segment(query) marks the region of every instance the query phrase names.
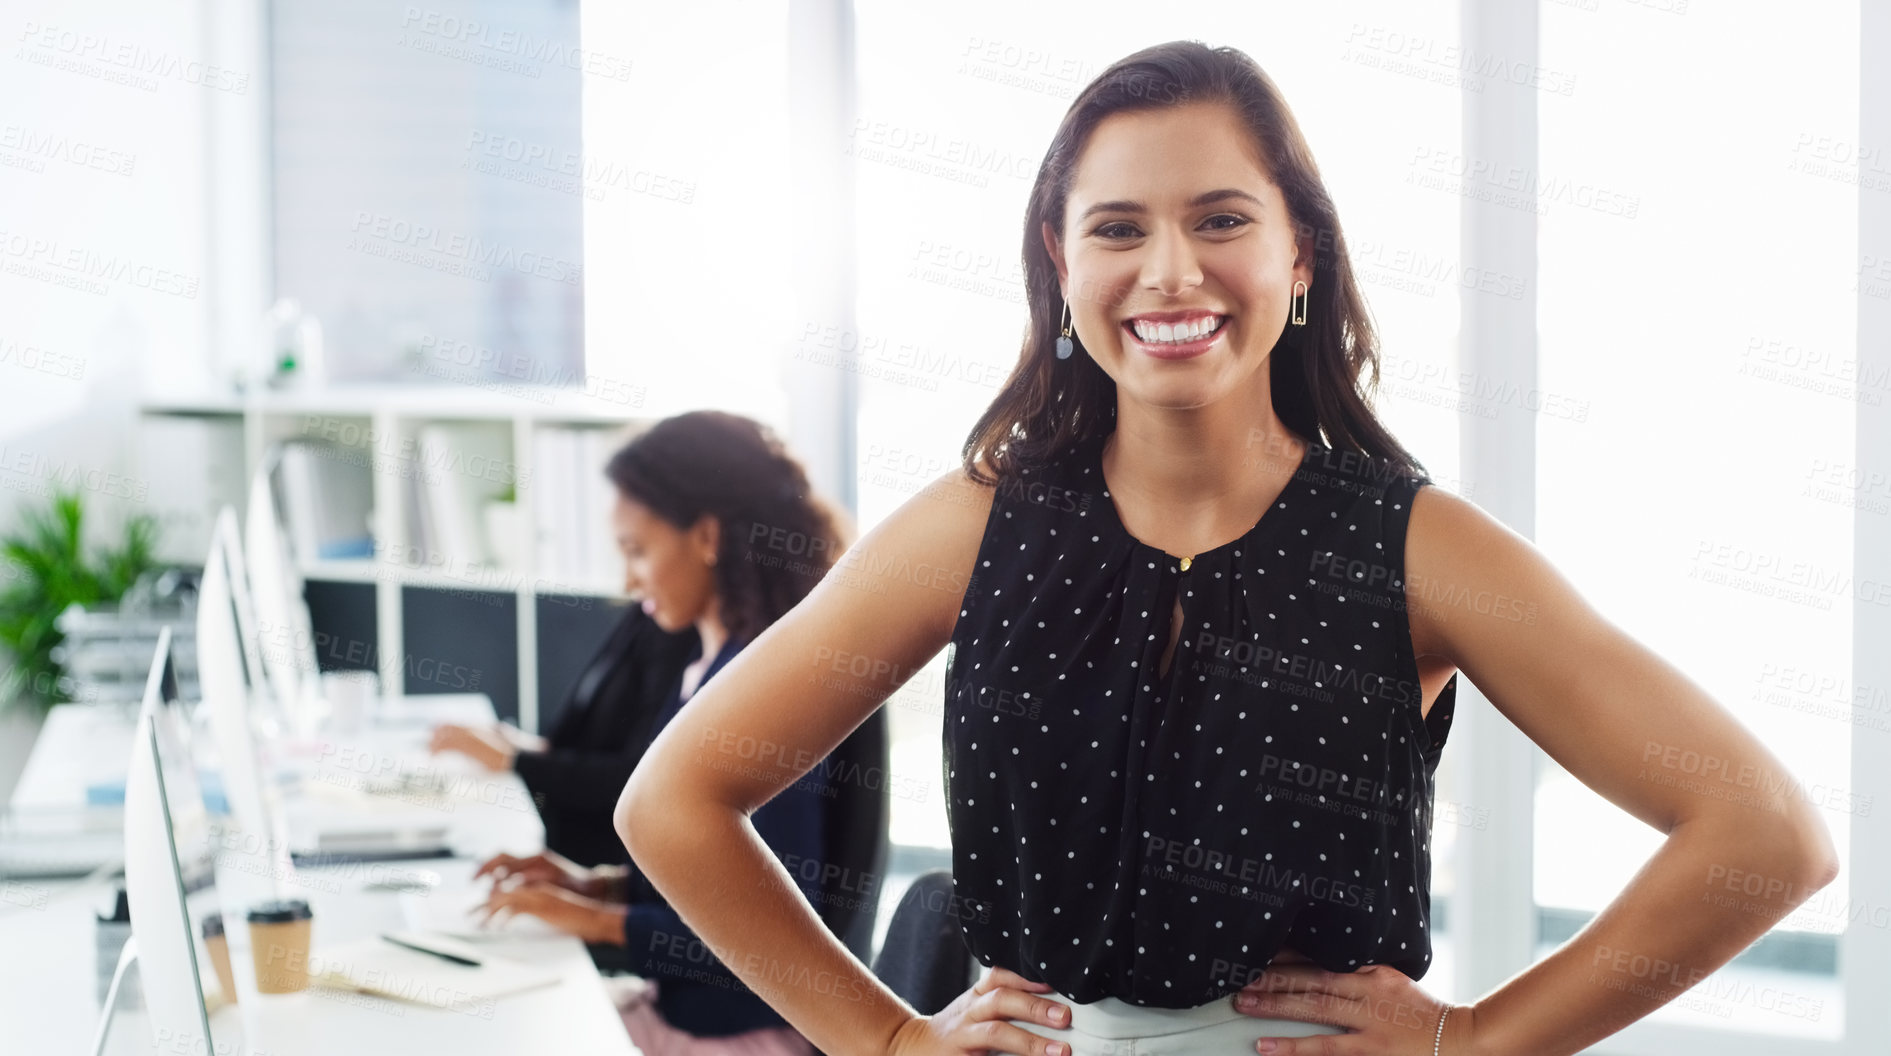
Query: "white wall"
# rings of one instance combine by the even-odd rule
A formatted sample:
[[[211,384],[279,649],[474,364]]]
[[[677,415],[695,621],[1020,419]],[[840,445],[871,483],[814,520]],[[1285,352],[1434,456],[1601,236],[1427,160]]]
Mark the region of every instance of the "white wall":
[[[254,112],[267,86],[253,63],[218,59],[233,47],[226,33],[214,42],[206,32],[210,10],[241,30],[259,3],[212,3],[207,0],[100,0],[82,5],[0,0],[0,296],[0,531],[14,527],[21,503],[38,503],[55,483],[83,488],[97,534],[112,527],[146,495],[130,440],[136,393],[187,393],[203,384],[213,346],[214,237],[253,242],[257,232],[216,227],[211,220],[211,115]],[[18,770],[19,744],[0,743],[0,793],[10,789]],[[0,741],[22,739],[22,726],[0,722]],[[224,149],[246,149],[226,135]],[[252,287],[265,276],[244,273]]]

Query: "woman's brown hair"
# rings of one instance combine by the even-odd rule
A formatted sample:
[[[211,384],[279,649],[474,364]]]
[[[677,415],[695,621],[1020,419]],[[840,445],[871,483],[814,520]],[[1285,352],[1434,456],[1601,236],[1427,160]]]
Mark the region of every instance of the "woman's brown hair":
[[[1030,320],[1019,359],[1002,389],[971,430],[961,452],[965,470],[979,483],[996,484],[978,472],[981,457],[1001,479],[1054,461],[1073,446],[1114,428],[1115,383],[1081,348],[1062,361],[1053,355],[1063,304],[1054,263],[1042,240],[1041,225],[1061,232],[1077,158],[1101,119],[1117,112],[1164,109],[1204,101],[1227,103],[1241,116],[1283,197],[1303,249],[1314,253],[1314,277],[1307,291],[1306,325],[1288,325],[1269,355],[1272,403],[1281,421],[1302,437],[1340,451],[1364,453],[1384,470],[1422,476],[1423,468],[1380,421],[1368,401],[1379,380],[1378,336],[1352,271],[1335,208],[1299,126],[1273,80],[1246,54],[1232,47],[1213,48],[1196,41],[1174,41],[1145,48],[1114,63],[1081,91],[1067,112],[1041,164],[1028,201],[1023,234],[1023,264]]]
[[[725,411],[699,410],[665,418],[637,435],[612,457],[604,472],[621,493],[683,531],[706,515],[717,519],[720,531],[715,574],[720,618],[733,639],[746,643],[805,598],[851,542],[853,527],[846,513],[814,494],[804,468],[769,427],[752,419]]]

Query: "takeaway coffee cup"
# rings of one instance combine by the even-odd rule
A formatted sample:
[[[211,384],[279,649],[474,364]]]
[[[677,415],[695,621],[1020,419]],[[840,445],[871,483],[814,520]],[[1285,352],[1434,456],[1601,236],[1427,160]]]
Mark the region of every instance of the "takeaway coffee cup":
[[[312,912],[306,900],[292,899],[262,903],[252,908],[247,915],[258,992],[265,994],[284,994],[303,990],[308,986]]]
[[[202,922],[203,937],[223,998],[231,1003],[237,1002],[237,993],[224,925],[221,914],[210,914]]]

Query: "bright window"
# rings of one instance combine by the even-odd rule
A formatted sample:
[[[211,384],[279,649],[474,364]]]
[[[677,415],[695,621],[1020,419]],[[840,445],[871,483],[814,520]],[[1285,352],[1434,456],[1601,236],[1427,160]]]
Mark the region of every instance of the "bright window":
[[[1857,260],[1858,51],[1831,42],[1856,39],[1857,4],[1805,5],[1783,20],[1774,6],[1756,2],[1683,5],[1542,5],[1542,66],[1582,72],[1575,92],[1540,96],[1540,384],[1548,410],[1538,415],[1538,536],[1542,547],[1604,615],[1674,664],[1755,733],[1820,804],[1844,861],[1850,828],[1852,525],[1856,309],[1850,273]],[[1844,1022],[1833,967],[1849,882],[1844,874],[1740,958],[1651,1018],[1762,1032],[1834,1037]],[[1576,924],[1607,904],[1664,838],[1542,757],[1536,810],[1535,895],[1547,923]],[[1802,1000],[1760,1001],[1741,982],[1759,981]]]

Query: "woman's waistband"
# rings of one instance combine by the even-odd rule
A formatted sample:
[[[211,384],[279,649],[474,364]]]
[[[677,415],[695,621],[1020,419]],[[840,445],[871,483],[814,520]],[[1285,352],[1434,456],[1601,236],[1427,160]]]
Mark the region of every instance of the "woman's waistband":
[[[1194,1030],[1236,1021],[1251,1025],[1257,1036],[1300,1037],[1344,1032],[1341,1028],[1303,1021],[1250,1016],[1235,1009],[1232,994],[1190,1008],[1162,1008],[1137,1005],[1114,997],[1107,997],[1082,1005],[1059,991],[1041,995],[1071,1009],[1070,1028],[1098,1038],[1127,1039]]]

